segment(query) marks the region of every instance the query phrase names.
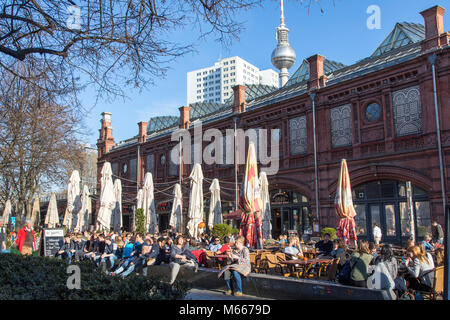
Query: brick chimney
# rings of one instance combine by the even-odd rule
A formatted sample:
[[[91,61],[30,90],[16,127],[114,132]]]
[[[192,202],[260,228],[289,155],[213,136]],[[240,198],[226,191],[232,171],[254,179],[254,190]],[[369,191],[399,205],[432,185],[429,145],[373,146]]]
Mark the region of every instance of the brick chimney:
[[[307,59],[307,60],[309,64],[309,72],[310,76],[308,85],[308,89],[312,90],[313,89],[317,89],[321,87],[325,86],[327,78],[324,73],[324,65],[325,57],[317,54]]]
[[[138,139],[139,143],[141,143],[145,142],[147,135],[148,122],[144,122],[142,121],[138,123],[139,130],[139,134]]]
[[[179,108],[180,114],[180,123],[179,125],[180,129],[186,129],[189,127],[190,121],[190,107],[188,106],[183,106]]]
[[[449,37],[448,33],[446,33],[444,29],[444,25],[443,16],[445,12],[445,9],[439,6],[435,6],[420,13],[424,17],[425,25],[425,41],[422,46],[422,50],[424,51],[447,44]]]
[[[234,113],[238,113],[245,112],[247,103],[246,102],[246,87],[243,85],[237,85],[232,88],[234,93],[233,112]]]
[[[111,113],[107,112],[104,112],[100,115],[102,115],[102,119],[99,121],[101,122],[100,137],[97,142],[98,154],[98,158],[100,158],[111,149],[114,145],[115,144],[112,132],[111,119]]]

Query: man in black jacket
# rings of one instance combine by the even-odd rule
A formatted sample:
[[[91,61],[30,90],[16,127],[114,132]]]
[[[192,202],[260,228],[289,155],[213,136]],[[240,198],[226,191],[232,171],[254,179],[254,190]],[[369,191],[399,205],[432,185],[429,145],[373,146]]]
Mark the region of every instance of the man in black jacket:
[[[69,235],[66,235],[64,238],[64,242],[63,244],[58,251],[56,255],[58,259],[69,259],[69,264],[71,263],[72,255],[70,249],[71,251],[71,240]]]
[[[70,249],[73,258],[74,257],[76,261],[79,261],[84,254],[83,250],[84,246],[84,242],[81,234],[77,234],[75,238],[72,240],[71,245],[71,251]]]
[[[332,250],[333,250],[333,244],[330,240],[330,234],[327,233],[324,235],[324,239],[316,243],[315,246],[321,254],[321,255],[325,256],[329,256],[330,255]]]
[[[94,248],[94,256],[92,256],[92,259],[97,266],[99,266],[98,265],[105,250],[105,239],[103,234],[100,234],[98,237],[98,241],[95,243]]]
[[[113,241],[112,241],[111,237],[106,237],[104,242],[105,244],[103,253],[100,257],[100,264],[104,272],[106,269],[108,260],[110,264],[109,267],[111,269],[114,265],[117,258],[116,255],[116,247]]]

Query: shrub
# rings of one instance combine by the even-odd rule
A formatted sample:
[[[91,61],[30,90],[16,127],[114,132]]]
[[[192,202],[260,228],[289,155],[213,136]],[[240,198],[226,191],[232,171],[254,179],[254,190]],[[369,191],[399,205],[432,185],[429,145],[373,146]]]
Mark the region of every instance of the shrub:
[[[231,233],[232,234],[239,234],[239,229],[235,228],[232,228]]]
[[[429,229],[425,226],[417,226],[417,229],[418,237],[423,237],[427,234],[428,230]]]
[[[220,237],[221,241],[223,241],[225,236],[230,236],[232,232],[232,228],[229,225],[225,224],[217,224],[213,226],[212,234],[213,236],[217,236]]]
[[[336,233],[336,229],[329,227],[325,228],[324,227],[321,231],[321,237],[323,238],[326,233],[327,235],[327,232],[330,236],[330,238],[332,241],[336,239],[337,238]]]
[[[0,255],[0,300],[110,300],[142,300],[165,299],[183,299],[188,289],[187,285],[182,282],[178,282],[173,286],[162,282],[158,279],[144,276],[131,275],[126,278],[108,276],[103,273],[89,261],[71,263],[80,267],[81,289],[67,289],[67,279],[71,275],[67,273],[68,262],[48,257],[24,257],[7,253]]]
[[[145,234],[147,231],[145,227],[145,220],[144,209],[140,208],[136,210],[135,219],[136,217],[136,224],[135,222],[136,230],[134,230],[138,233]]]

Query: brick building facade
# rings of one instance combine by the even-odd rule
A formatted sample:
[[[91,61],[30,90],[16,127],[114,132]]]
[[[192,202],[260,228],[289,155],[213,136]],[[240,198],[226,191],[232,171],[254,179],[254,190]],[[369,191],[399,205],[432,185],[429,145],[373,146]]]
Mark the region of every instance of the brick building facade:
[[[354,196],[359,236],[371,238],[373,221],[381,225],[386,240],[395,243],[404,242],[408,216],[406,205],[406,181],[412,181],[417,233],[421,236],[428,230],[432,219],[442,223],[444,216],[442,182],[447,203],[449,198],[450,138],[450,64],[449,33],[444,31],[443,18],[445,10],[437,6],[421,12],[425,25],[399,23],[371,56],[348,67],[317,54],[305,60],[282,89],[260,86],[235,86],[233,97],[223,104],[198,103],[180,108],[180,117],[156,117],[147,122],[140,122],[138,136],[116,144],[113,139],[110,114],[104,112],[98,143],[98,189],[102,164],[106,161],[111,162],[115,176],[121,178],[124,190],[124,214],[131,210],[138,187],[142,187],[145,172],[152,171],[155,184],[155,196],[161,229],[167,226],[173,185],[178,181],[179,167],[170,161],[170,151],[178,142],[171,140],[171,133],[180,127],[192,131],[196,121],[201,120],[203,129],[215,128],[223,132],[236,126],[244,130],[251,128],[280,129],[279,170],[277,174],[268,176],[271,197],[273,233],[275,237],[289,229],[296,229],[304,233],[312,233],[313,222],[318,220],[319,227],[337,227],[337,217],[333,205],[341,159],[347,159]],[[225,212],[234,210],[234,185],[235,169],[233,165],[201,165],[206,179],[219,178],[222,187],[221,194]],[[318,192],[319,208],[315,205],[315,184],[313,107],[315,108],[317,145]],[[185,212],[188,205],[190,164],[183,164],[182,169]],[[443,182],[441,176],[435,107],[435,91],[439,120],[442,152]],[[238,182],[242,181],[244,164],[238,167]],[[208,190],[210,180],[205,180],[204,191]],[[210,143],[203,141],[203,148]]]

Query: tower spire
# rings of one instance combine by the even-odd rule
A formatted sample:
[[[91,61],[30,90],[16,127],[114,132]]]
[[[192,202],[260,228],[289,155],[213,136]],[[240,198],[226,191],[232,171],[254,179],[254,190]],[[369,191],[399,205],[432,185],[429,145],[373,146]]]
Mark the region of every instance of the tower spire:
[[[289,30],[285,25],[284,16],[284,4],[283,0],[281,0],[280,7],[281,5],[281,12],[280,25],[277,29],[277,46],[272,53],[272,63],[276,68],[280,70],[281,86],[284,86],[288,80],[289,76],[288,69],[295,63],[296,57],[295,51],[291,48],[289,42],[288,38]]]

